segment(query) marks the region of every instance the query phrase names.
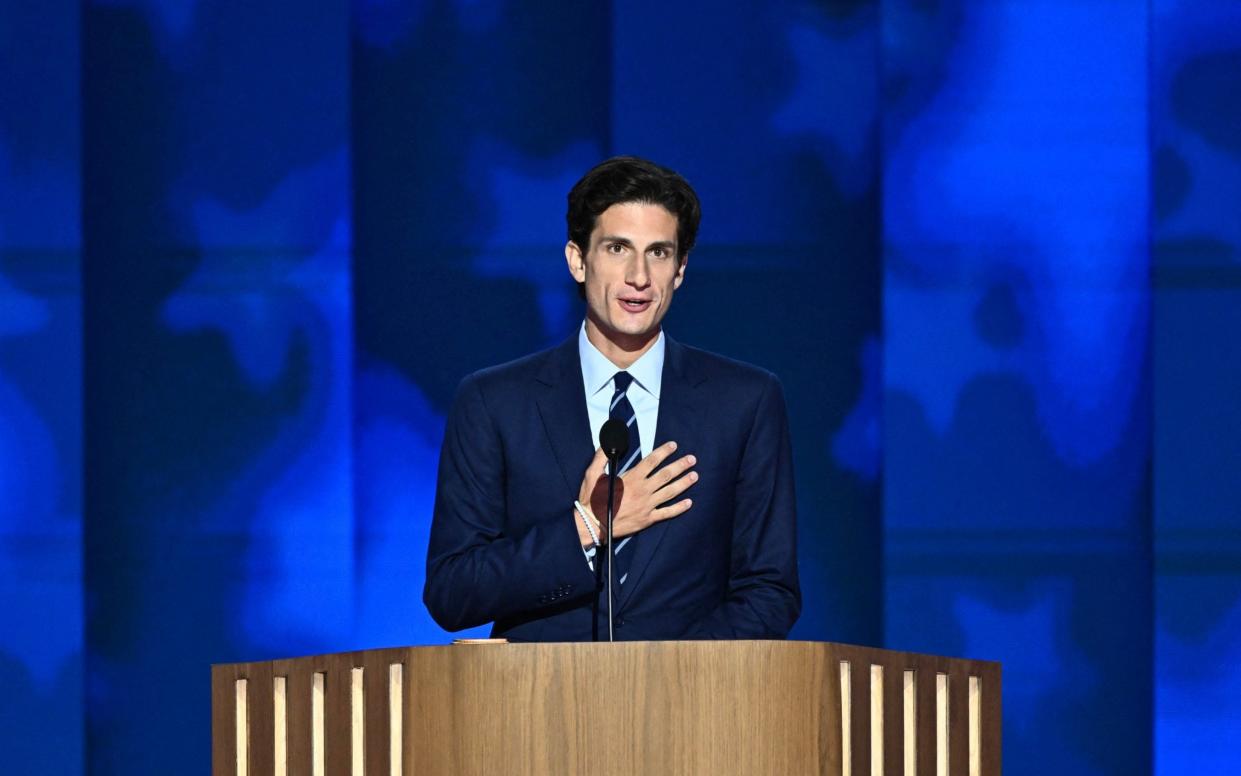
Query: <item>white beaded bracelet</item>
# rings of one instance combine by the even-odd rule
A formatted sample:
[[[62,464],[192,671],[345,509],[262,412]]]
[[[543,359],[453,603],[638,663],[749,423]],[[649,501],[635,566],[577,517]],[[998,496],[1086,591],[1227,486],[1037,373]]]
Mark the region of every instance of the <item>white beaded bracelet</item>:
[[[574,500],[574,506],[581,518],[592,540],[594,546],[598,546],[600,542],[599,534],[593,526],[589,515],[584,506],[580,501]]]

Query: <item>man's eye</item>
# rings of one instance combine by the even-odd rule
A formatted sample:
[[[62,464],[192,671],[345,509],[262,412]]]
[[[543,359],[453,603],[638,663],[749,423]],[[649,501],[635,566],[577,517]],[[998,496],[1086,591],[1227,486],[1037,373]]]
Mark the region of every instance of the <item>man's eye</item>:
[[[615,254],[621,254],[624,250],[624,246],[620,244],[616,243],[612,243],[607,246],[608,252]]]
[[[652,250],[652,255],[656,258],[662,259],[667,258],[668,254],[668,250],[661,248],[657,248]]]

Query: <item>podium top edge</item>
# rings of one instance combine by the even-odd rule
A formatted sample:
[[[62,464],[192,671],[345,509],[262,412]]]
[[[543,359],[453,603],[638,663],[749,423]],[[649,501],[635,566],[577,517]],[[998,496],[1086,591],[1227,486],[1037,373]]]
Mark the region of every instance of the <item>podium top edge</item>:
[[[858,659],[878,664],[885,663],[940,662],[946,665],[961,663],[970,664],[981,669],[993,670],[1001,666],[1000,661],[929,654],[842,643],[804,640],[696,640],[688,641],[561,642],[504,642],[397,646],[317,654],[289,656],[248,661],[211,663],[212,671],[249,666],[321,659],[325,662],[356,658],[390,653],[390,659],[416,652],[429,653],[449,650],[468,651],[472,654],[540,650],[589,649],[593,648],[616,649],[718,649],[723,645],[736,645],[739,649],[756,648],[784,650],[820,649],[837,653],[842,659],[854,655]]]

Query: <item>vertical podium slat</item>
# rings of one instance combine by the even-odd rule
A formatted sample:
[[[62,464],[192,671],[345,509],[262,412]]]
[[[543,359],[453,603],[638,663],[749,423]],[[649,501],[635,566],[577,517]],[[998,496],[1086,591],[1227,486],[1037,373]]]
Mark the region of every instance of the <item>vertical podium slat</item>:
[[[273,766],[273,776],[289,776],[288,754],[288,681],[286,676],[276,676],[273,670]]]
[[[902,747],[903,751],[901,776],[916,776],[918,772],[918,749],[919,745],[917,719],[918,700],[917,693],[917,671],[915,667],[903,670],[902,691]]]
[[[885,749],[885,738],[888,734],[885,728],[884,710],[885,706],[885,672],[882,664],[872,663],[870,667],[869,706],[870,713],[869,718],[869,752],[870,766],[868,771],[871,776],[884,776]]]
[[[853,749],[854,737],[852,733],[853,719],[852,707],[854,696],[852,689],[852,664],[847,660],[840,660],[839,665],[839,689],[841,702],[839,708],[840,718],[841,750],[841,765],[840,772],[842,776],[853,776]]]
[[[978,676],[970,675],[968,679],[969,686],[968,691],[969,696],[968,704],[969,746],[969,776],[981,776],[981,761],[979,748],[981,740],[981,696],[980,692],[981,680]]]
[[[328,682],[327,672],[320,666],[311,673],[311,763],[310,776],[326,776],[327,748],[326,720],[327,690]]]
[[[950,730],[949,725],[950,711],[949,707],[950,675],[937,669],[935,676],[935,712],[936,716],[935,725],[936,776],[951,776],[949,769],[950,761]]]
[[[248,701],[248,680],[244,678],[239,678],[234,681],[234,725],[235,773],[239,776],[249,776],[250,748],[250,739]]]
[[[350,776],[364,776],[365,770],[365,731],[366,717],[365,668],[356,666],[350,669]]]
[[[405,710],[407,706],[405,688],[407,671],[405,662],[394,662],[389,665],[389,688],[388,697],[389,723],[389,776],[402,776],[406,771],[406,763],[413,757],[412,746],[406,746]]]
[[[835,650],[828,650],[826,665],[822,670],[824,692],[819,704],[821,722],[819,734],[820,747],[818,757],[822,773],[837,776],[842,773],[841,753],[842,749],[841,694],[839,662]]]

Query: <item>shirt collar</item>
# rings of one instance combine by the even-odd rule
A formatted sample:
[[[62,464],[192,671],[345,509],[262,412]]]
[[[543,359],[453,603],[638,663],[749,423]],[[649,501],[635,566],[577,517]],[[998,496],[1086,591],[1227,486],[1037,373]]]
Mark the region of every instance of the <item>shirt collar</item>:
[[[584,321],[579,331],[578,346],[584,384],[588,395],[596,393],[606,387],[619,369],[588,340]],[[647,351],[625,370],[633,377],[634,382],[657,399],[659,398],[666,345],[666,341],[661,329],[654,344]]]

